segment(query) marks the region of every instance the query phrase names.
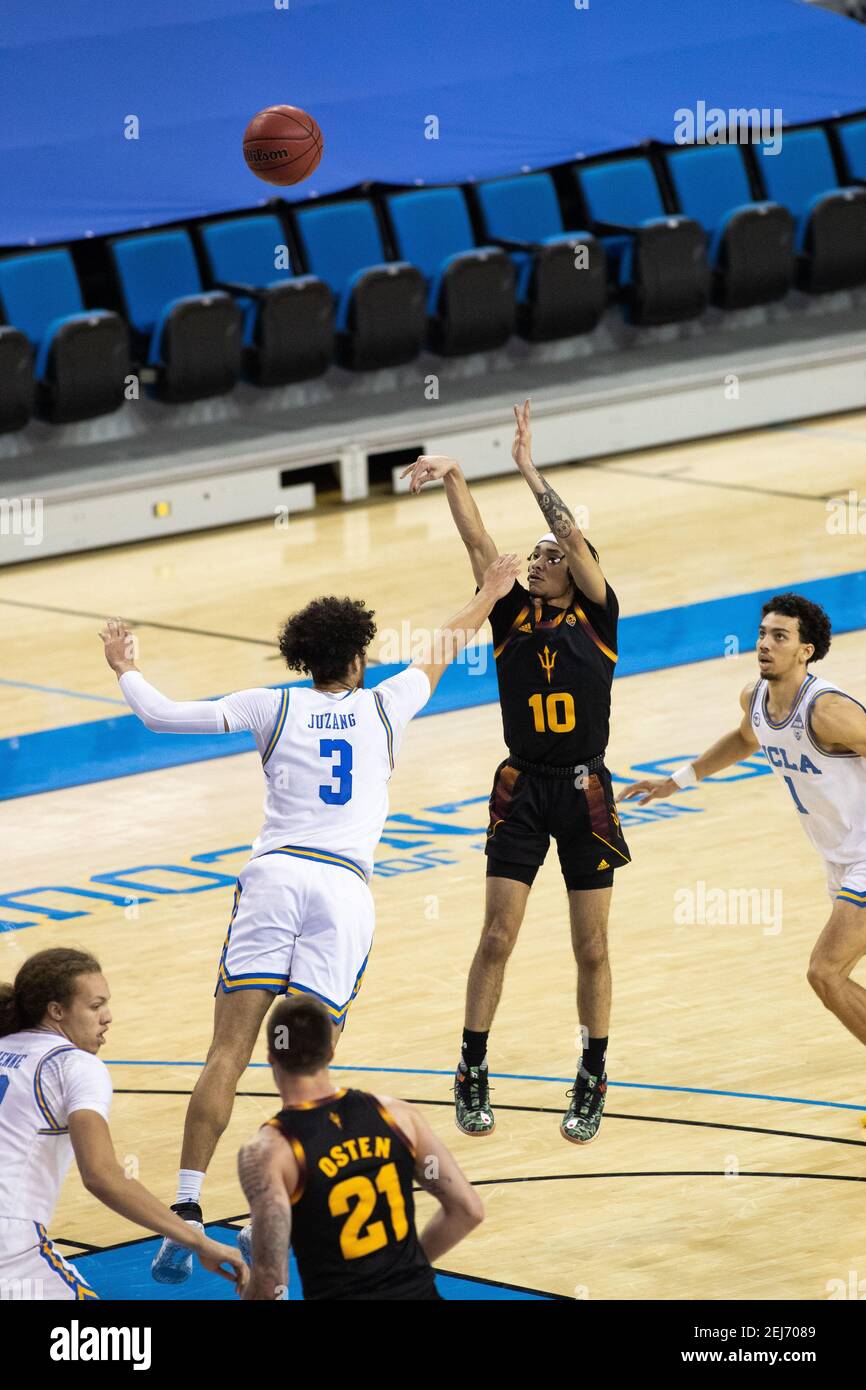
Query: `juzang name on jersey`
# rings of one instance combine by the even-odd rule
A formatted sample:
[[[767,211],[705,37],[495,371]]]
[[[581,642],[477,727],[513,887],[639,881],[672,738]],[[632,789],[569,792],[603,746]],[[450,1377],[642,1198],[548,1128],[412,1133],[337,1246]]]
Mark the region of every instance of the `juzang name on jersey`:
[[[311,729],[344,729],[355,726],[356,721],[354,713],[346,714],[330,711],[310,715],[307,727]]]

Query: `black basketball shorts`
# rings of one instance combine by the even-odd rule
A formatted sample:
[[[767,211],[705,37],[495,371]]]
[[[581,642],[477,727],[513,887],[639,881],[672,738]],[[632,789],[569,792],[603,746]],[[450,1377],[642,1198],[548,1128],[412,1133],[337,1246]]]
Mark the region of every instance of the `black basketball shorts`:
[[[614,870],[631,861],[616,809],[609,772],[603,767],[583,779],[583,785],[576,786],[572,777],[551,777],[517,770],[507,759],[497,769],[489,802],[489,822],[486,845],[487,875],[513,879],[531,885],[547,853],[551,837],[555,840],[563,878],[569,891],[612,886]]]

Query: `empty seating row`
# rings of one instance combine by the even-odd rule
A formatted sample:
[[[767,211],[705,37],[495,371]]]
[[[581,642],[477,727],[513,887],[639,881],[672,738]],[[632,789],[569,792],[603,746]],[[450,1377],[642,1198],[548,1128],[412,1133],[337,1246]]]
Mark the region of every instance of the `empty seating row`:
[[[387,196],[380,208],[364,198],[338,201],[298,210],[290,239],[280,217],[267,213],[203,223],[190,232],[185,227],[109,239],[104,247],[115,289],[112,307],[86,311],[69,248],[11,256],[0,260],[0,307],[8,325],[0,341],[0,379],[11,384],[0,392],[0,429],[14,429],[26,422],[34,396],[39,415],[59,424],[110,411],[121,404],[130,371],[135,371],[158,398],[173,404],[227,392],[242,377],[264,387],[319,376],[332,361],[354,371],[408,363],[425,347],[446,356],[500,347],[516,329],[538,339],[583,331],[598,322],[606,303],[602,250],[595,244],[593,275],[572,278],[572,295],[555,289],[543,269],[522,277],[518,304],[515,299],[515,267],[508,252],[496,244],[477,246],[464,193],[456,187]],[[581,238],[561,232],[559,249],[571,263]],[[13,367],[21,383],[12,390]],[[557,206],[551,184],[547,197]],[[584,250],[595,241],[584,235]],[[533,259],[524,251],[517,262]]]
[[[105,304],[87,308],[69,248],[0,257],[0,430],[20,429],[34,412],[58,424],[117,409],[133,372],[158,399],[177,403],[225,393],[243,378],[265,388],[316,377],[333,362],[355,372],[410,362],[424,348],[447,357],[500,347],[515,332],[530,342],[546,341],[592,331],[610,302],[618,302],[637,326],[674,322],[698,316],[710,301],[729,310],[779,299],[793,284],[815,294],[866,283],[866,120],[838,123],[831,138],[823,127],[787,132],[777,153],[733,145],[691,146],[569,165],[558,169],[458,187],[375,191],[368,197],[337,198],[270,212],[202,221],[196,226],[110,238],[103,244]]]

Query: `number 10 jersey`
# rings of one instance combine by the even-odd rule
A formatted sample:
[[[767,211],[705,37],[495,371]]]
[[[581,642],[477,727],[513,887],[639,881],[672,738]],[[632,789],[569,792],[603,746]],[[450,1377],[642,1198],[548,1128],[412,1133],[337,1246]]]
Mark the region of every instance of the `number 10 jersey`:
[[[531,762],[569,767],[604,753],[609,737],[610,697],[615,662],[618,602],[608,584],[604,606],[593,603],[578,590],[569,608],[555,608],[535,598],[516,580],[512,590],[495,604],[491,617],[504,737],[510,753]]]

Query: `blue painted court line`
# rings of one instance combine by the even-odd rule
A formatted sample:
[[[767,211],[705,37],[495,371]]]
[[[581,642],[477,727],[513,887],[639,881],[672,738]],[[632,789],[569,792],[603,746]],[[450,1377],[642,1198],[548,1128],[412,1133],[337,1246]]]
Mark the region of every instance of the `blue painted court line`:
[[[621,1088],[751,1099],[782,1103],[791,1103],[826,1108],[866,1112],[866,1106],[798,1097],[654,1083],[633,1083],[610,1080],[607,1085]],[[353,1072],[454,1077],[454,1069],[431,1069],[373,1066],[337,1065],[332,1068],[335,1072]],[[201,1067],[203,1062],[183,1061],[106,1059],[106,1065],[131,1066]],[[552,1076],[506,1073],[490,1073],[490,1080],[509,1079],[573,1084],[574,1076]],[[250,1063],[249,1068],[270,1070],[269,1063]]]
[[[127,708],[125,700],[66,689],[22,681],[0,678],[0,685],[9,687],[25,689],[78,699],[105,703],[122,706]]]
[[[8,799],[233,755],[254,749],[251,734],[195,735],[166,735],[150,733],[132,714],[43,731],[0,740],[0,800]],[[754,646],[760,606],[769,596],[793,586],[780,583],[778,587],[627,617],[620,621],[618,678],[719,658],[736,642],[740,651]],[[866,627],[866,570],[797,584],[795,590],[828,609],[836,635]],[[417,717],[425,717],[497,701],[495,665],[488,645],[486,668],[454,663],[446,670],[431,700]],[[378,666],[367,673],[370,687],[403,668],[400,664]]]
[[[191,1276],[182,1285],[156,1285],[150,1274],[151,1262],[161,1242],[160,1236],[104,1250],[69,1257],[102,1300],[157,1301],[229,1301],[237,1298],[234,1286],[228,1281],[205,1271],[198,1260],[194,1258]],[[527,1300],[554,1301],[550,1294],[512,1288],[473,1277],[436,1273],[437,1289],[444,1299],[456,1301]],[[238,1233],[235,1228],[219,1223],[206,1223],[208,1235],[224,1244],[236,1246]],[[290,1256],[289,1283],[289,1301],[303,1301],[295,1256]]]

